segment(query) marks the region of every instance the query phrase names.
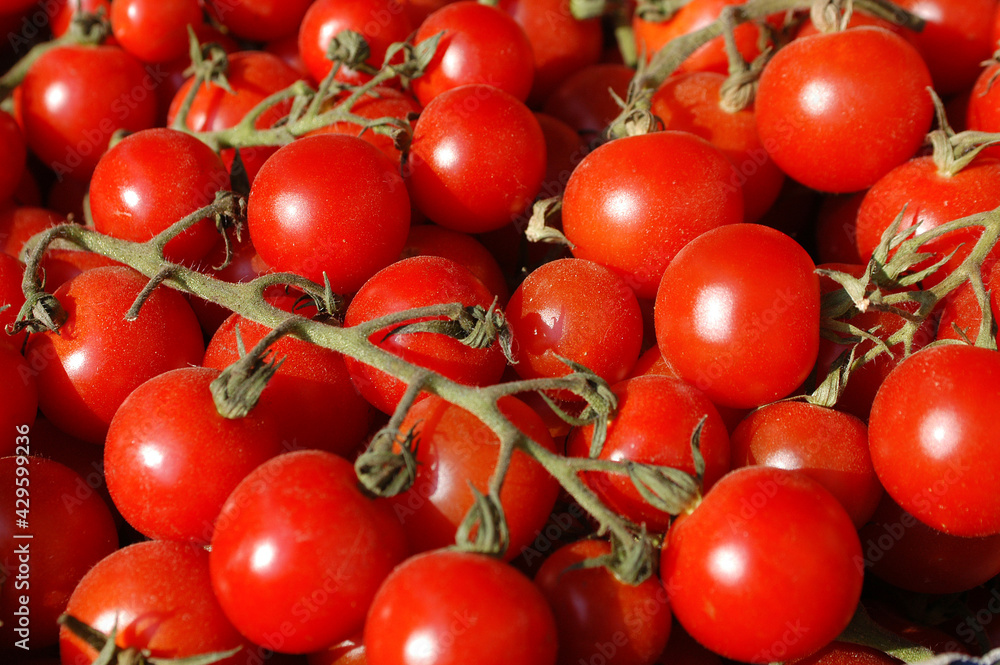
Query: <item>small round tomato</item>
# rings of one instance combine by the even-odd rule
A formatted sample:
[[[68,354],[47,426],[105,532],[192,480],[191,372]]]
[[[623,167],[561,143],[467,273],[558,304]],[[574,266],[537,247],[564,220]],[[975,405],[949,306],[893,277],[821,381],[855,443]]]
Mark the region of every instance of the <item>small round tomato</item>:
[[[415,256],[437,256],[450,259],[466,267],[496,296],[501,307],[505,306],[509,299],[509,290],[504,276],[496,260],[485,246],[472,236],[431,224],[413,225],[400,258],[409,258]]]
[[[358,138],[336,134],[322,134],[301,139],[283,147],[268,160],[254,181],[248,201],[248,225],[252,241],[263,260],[275,270],[295,272],[322,285],[327,277],[335,293],[353,293],[373,275],[396,259],[403,247],[410,225],[410,200],[398,170],[376,147]]]
[[[272,41],[295,34],[312,0],[241,0],[237,3],[230,0],[206,0],[205,7],[211,16],[227,27],[233,34],[247,40],[256,41]]]
[[[560,82],[547,98],[542,109],[545,113],[565,122],[589,141],[596,138],[620,113],[621,108],[615,99],[626,99],[629,85],[636,72],[630,68],[619,64],[600,63],[581,68]]]
[[[982,322],[982,311],[972,286],[967,282],[952,292],[944,302],[936,335],[937,339],[948,339],[961,340],[963,335],[968,341],[976,342]],[[1000,262],[994,262],[987,267],[984,263],[983,272],[983,279],[986,291],[990,294],[990,308],[995,319],[1000,318]],[[994,333],[994,340],[1000,336]]]
[[[14,349],[9,349],[0,345],[0,384],[9,387],[6,397],[0,404],[0,432],[6,433],[0,441],[0,456],[15,454],[18,428],[29,427],[34,423],[38,408],[38,389],[35,374],[24,357]]]
[[[179,58],[189,51],[188,26],[194,27],[203,23],[202,10],[197,0],[112,0],[110,14],[111,27],[115,38],[121,47],[144,62],[161,63]]]
[[[675,617],[697,641],[726,658],[751,663],[768,663],[808,656],[829,643],[847,626],[859,602],[863,577],[861,546],[852,522],[840,503],[823,487],[801,472],[760,466],[739,469],[725,476],[690,514],[682,516],[672,525],[662,556],[660,569]]]
[[[410,94],[380,85],[367,93],[352,105],[350,110],[353,115],[372,120],[389,118],[404,119],[411,114],[419,114],[421,106]],[[391,136],[351,122],[339,121],[315,130],[306,135],[329,133],[344,134],[360,137],[378,148],[395,164],[399,164],[401,160],[401,153]]]
[[[0,309],[0,348],[12,349],[19,352],[28,336],[26,330],[13,335],[9,334],[7,327],[12,325],[25,302],[25,298],[21,286],[24,273],[24,265],[14,257],[0,251]]]
[[[856,193],[841,195],[829,195],[823,198],[816,219],[816,253],[820,263],[863,264],[856,245],[857,225],[857,214],[867,190]]]
[[[67,219],[62,214],[43,208],[23,205],[10,207],[0,212],[0,250],[12,256],[19,256],[27,242],[35,235],[57,225],[67,223]],[[51,282],[46,278],[46,286],[50,288]]]
[[[271,649],[289,653],[305,653],[325,648],[350,637],[361,629],[374,594],[395,565],[402,561],[407,553],[404,534],[387,504],[367,498],[361,491],[351,462],[324,451],[299,451],[281,455],[258,467],[237,486],[224,505],[217,521],[209,558],[212,586],[226,615],[247,639]]]
[[[886,490],[902,508],[927,525],[954,536],[975,537],[1000,533],[1000,497],[994,489],[1000,478],[1000,431],[995,424],[996,414],[1000,413],[1000,352],[959,344],[922,349],[899,364],[886,378],[875,397],[869,422],[869,440],[875,469]]]
[[[473,660],[479,665],[498,665],[512,663],[520,665],[552,665],[556,663],[557,631],[551,610],[541,592],[522,574],[499,560],[479,554],[447,550],[437,550],[412,557],[395,569],[378,591],[365,624],[364,643],[368,665],[399,665],[405,663],[432,662],[436,665],[465,665]]]
[[[4,202],[14,195],[24,175],[27,156],[27,149],[26,140],[20,127],[14,118],[4,111],[0,111],[0,163],[4,164],[4,169],[0,171],[0,202]]]
[[[702,390],[713,402],[734,407],[755,407],[787,396],[807,378],[817,358],[819,343],[820,284],[811,258],[793,239],[771,228],[747,224],[737,224],[710,230],[685,246],[667,267],[656,296],[655,314],[656,338],[663,357],[683,379]]]
[[[107,17],[110,12],[111,0],[55,0],[51,2],[46,2],[42,6],[50,18],[50,26],[54,37],[60,37],[67,31],[73,18],[77,13],[84,12],[96,13],[102,9]]]

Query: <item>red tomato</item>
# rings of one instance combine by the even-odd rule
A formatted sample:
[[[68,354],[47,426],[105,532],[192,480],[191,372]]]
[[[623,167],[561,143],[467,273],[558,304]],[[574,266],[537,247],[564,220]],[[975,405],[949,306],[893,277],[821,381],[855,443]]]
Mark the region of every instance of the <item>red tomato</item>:
[[[538,121],[545,139],[547,162],[546,172],[539,198],[548,198],[562,195],[573,171],[589,151],[576,130],[565,122],[548,114],[535,112],[535,117]]]
[[[360,98],[351,108],[351,114],[373,120],[384,118],[392,118],[405,119],[410,113],[417,114],[421,111],[421,105],[410,95],[381,85]],[[401,154],[392,137],[369,129],[364,129],[358,124],[343,121],[329,124],[306,135],[330,133],[358,136],[378,148],[395,164],[400,164]]]
[[[282,455],[258,467],[237,486],[223,507],[216,524],[209,559],[213,589],[226,615],[245,637],[268,648],[289,653],[304,653],[324,648],[348,638],[360,630],[375,592],[389,573],[407,555],[403,531],[385,503],[370,500],[360,492],[352,464],[342,458],[323,451],[299,451]]]
[[[656,297],[655,317],[657,342],[662,354],[683,379],[702,390],[714,402],[728,406],[755,407],[787,396],[805,380],[816,361],[819,345],[819,284],[814,265],[806,252],[789,237],[769,227],[741,224],[712,229],[684,247],[667,267]]]
[[[546,100],[542,111],[564,122],[581,134],[588,141],[595,138],[620,114],[621,109],[611,92],[620,99],[626,99],[628,87],[636,71],[625,65],[604,63],[583,67],[560,82]]]
[[[15,455],[16,428],[32,426],[35,421],[38,407],[38,389],[35,374],[24,357],[15,350],[0,346],[0,384],[7,387],[6,397],[0,404],[0,432],[4,433],[0,441],[0,456]]]
[[[223,661],[219,665],[248,665],[261,656],[260,650],[246,642],[227,619],[213,594],[209,574],[209,554],[203,549],[183,543],[163,541],[146,541],[127,546],[109,555],[88,571],[70,597],[67,612],[107,635],[117,625],[116,643],[123,648],[147,649],[157,658],[175,658],[228,650],[241,645],[242,650],[236,655]],[[63,665],[86,665],[96,659],[97,651],[64,628],[60,635],[60,654]]]
[[[619,273],[640,298],[653,298],[665,269],[682,247],[706,231],[723,225],[737,223],[743,220],[743,200],[740,188],[728,184],[733,167],[720,150],[703,139],[686,132],[669,131],[617,139],[600,147],[586,157],[572,174],[566,188],[562,211],[564,234],[574,244],[573,255],[599,263]]]
[[[308,665],[367,665],[367,660],[363,643],[362,637],[358,635],[321,651],[313,652],[308,655]]]
[[[373,276],[354,297],[346,312],[345,325],[349,327],[383,316],[413,308],[438,304],[459,303],[467,307],[478,305],[488,309],[494,297],[469,270],[450,260],[441,257],[421,256],[398,261]],[[394,334],[386,336],[387,330],[379,330],[370,336],[370,342],[406,360],[440,373],[457,382],[470,385],[491,385],[499,379],[506,363],[497,343],[486,349],[475,349],[442,334],[430,333]],[[356,387],[369,402],[384,413],[392,413],[407,389],[404,383],[379,370],[351,358],[346,358],[347,366]]]
[[[29,147],[60,177],[67,175],[83,180],[89,178],[115,131],[121,129],[133,132],[152,127],[156,119],[157,100],[154,93],[157,83],[155,73],[146,71],[140,62],[121,48],[110,46],[89,47],[79,46],[62,46],[47,52],[34,63],[21,84],[18,108]]]
[[[895,665],[904,661],[902,661],[874,648],[848,642],[834,641],[808,657],[787,662],[797,665]]]
[[[400,258],[409,258],[415,256],[437,256],[450,259],[469,269],[498,299],[501,307],[505,306],[509,298],[509,290],[504,276],[497,262],[483,244],[469,235],[431,224],[412,226]]]
[[[67,31],[74,16],[80,12],[88,12],[95,13],[102,8],[106,16],[110,14],[111,0],[54,0],[50,2],[46,2],[42,6],[50,18],[50,25],[54,37],[62,36]]]
[[[25,301],[21,286],[25,267],[16,258],[0,251],[0,309],[0,333],[0,348],[5,348],[20,351],[28,335],[25,330],[13,336],[9,334],[7,327],[13,324]]]
[[[847,626],[859,601],[863,577],[860,544],[851,520],[837,500],[819,484],[800,472],[759,466],[736,470],[724,477],[690,514],[679,518],[671,528],[662,556],[660,569],[675,617],[696,640],[722,656],[748,663],[766,663],[808,656],[833,640]]]
[[[68,316],[58,333],[46,332],[30,337],[26,357],[38,374],[39,402],[42,412],[59,428],[90,443],[102,444],[115,411],[133,390],[148,379],[175,368],[198,364],[203,356],[204,346],[198,321],[181,294],[164,287],[157,288],[143,306],[136,321],[128,321],[123,317],[147,283],[147,278],[126,267],[104,267],[86,271],[58,288],[54,293]]]
[[[852,194],[840,195],[829,195],[824,198],[817,214],[816,225],[816,237],[817,255],[820,263],[862,264],[863,261],[858,251],[856,240],[857,232],[857,214],[867,190]]]
[[[0,202],[5,201],[15,193],[25,173],[25,167],[27,156],[27,149],[26,140],[20,126],[10,114],[0,111],[0,163],[4,164],[4,169],[0,171]]]
[[[410,225],[410,200],[397,168],[375,146],[355,137],[333,134],[324,134],[301,139],[281,148],[262,168],[252,187],[248,203],[248,225],[253,243],[263,260],[275,270],[294,272],[323,285],[325,275],[335,293],[353,293],[373,275],[396,259],[403,247]]]
[[[967,129],[988,132],[997,132],[1000,128],[1000,86],[992,85],[1000,69],[1000,63],[993,63],[981,70],[968,97],[968,104],[965,120]],[[993,146],[979,154],[994,157],[1000,156],[1000,150]],[[1000,18],[1000,11],[997,11],[997,17]],[[996,23],[1000,27],[1000,19]]]
[[[758,409],[745,418],[734,432],[731,440],[732,468],[759,465],[788,469],[798,469],[824,486],[843,506],[857,529],[865,524],[875,511],[883,490],[875,473],[868,448],[867,426],[854,416],[804,402],[778,402]]]
[[[975,343],[982,320],[982,312],[970,283],[965,283],[952,292],[943,304],[936,339],[961,339],[960,331],[969,340]],[[988,266],[984,265],[983,277],[986,290],[990,295],[991,310],[995,319],[1000,317],[1000,262],[994,262]]]
[[[312,0],[211,0],[207,0],[204,4],[210,15],[224,25],[235,35],[247,40],[256,41],[271,41],[295,34]]]
[[[12,206],[0,212],[0,250],[12,256],[19,256],[28,240],[37,234],[57,225],[67,223],[67,218],[49,209],[30,206]],[[50,287],[50,282],[46,278],[46,286]]]
[[[27,455],[34,452],[30,430],[21,423],[23,429],[4,428],[4,444],[9,439],[12,453],[19,457],[0,457],[0,561],[4,582],[0,587],[0,636],[6,648],[13,648],[21,639],[33,652],[57,643],[59,630],[56,620],[66,609],[71,592],[89,568],[118,547],[114,521],[106,504],[96,493],[81,498],[76,495],[76,483],[81,480],[74,471],[54,461]]]
[[[189,45],[188,26],[194,27],[204,23],[198,0],[111,0],[110,19],[114,37],[122,48],[144,62],[162,63],[181,57],[187,53]]]
[[[618,409],[609,423],[607,438],[597,458],[619,462],[631,461],[675,468],[693,475],[695,471],[691,448],[691,437],[701,418],[707,418],[700,440],[700,449],[706,465],[702,491],[708,491],[730,468],[729,436],[725,426],[711,402],[698,390],[677,379],[652,375],[631,379],[614,385],[612,389],[618,400]],[[637,524],[644,523],[651,532],[665,532],[670,524],[670,515],[650,505],[637,491],[628,476],[603,472],[589,472],[585,474],[586,483],[612,508]],[[573,430],[567,443],[567,454],[579,457],[589,456],[593,432],[593,425]]]
[[[540,591],[526,578],[503,562],[482,555],[458,551],[439,550],[412,557],[395,569],[378,591],[365,625],[364,644],[369,665],[398,665],[417,662],[432,662],[436,665],[466,665],[472,659],[479,665],[498,665],[510,663],[521,665],[552,665],[556,664],[557,630],[552,613]]]
[[[932,101],[926,89],[931,85],[931,76],[917,50],[902,37],[882,29],[864,26],[839,32],[814,35],[796,39],[778,51],[763,70],[755,100],[757,127],[762,143],[782,170],[803,184],[825,192],[851,192],[869,187],[893,168],[910,158],[922,143],[933,118]]]
[[[540,191],[546,168],[545,141],[539,123],[524,104],[502,90],[487,85],[469,85],[451,89],[437,96],[423,111],[416,125],[404,172],[407,176],[409,190],[417,207],[434,222],[452,229],[469,233],[480,233],[504,227],[525,211]]]
[[[874,466],[887,492],[908,512],[927,525],[954,536],[975,537],[1000,533],[1000,497],[994,490],[1000,476],[1000,432],[995,425],[995,415],[1000,412],[1000,356],[997,352],[964,345],[946,345],[921,350],[900,363],[884,381],[875,398],[869,423],[869,438]]]

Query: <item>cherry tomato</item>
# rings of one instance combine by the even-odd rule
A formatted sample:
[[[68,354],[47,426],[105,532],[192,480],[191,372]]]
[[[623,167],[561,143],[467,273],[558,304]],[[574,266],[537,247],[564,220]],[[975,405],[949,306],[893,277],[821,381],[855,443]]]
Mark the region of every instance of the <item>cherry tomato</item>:
[[[110,19],[114,37],[122,48],[144,62],[163,63],[187,54],[189,45],[188,26],[194,27],[203,23],[203,16],[198,0],[111,0]]]
[[[838,195],[831,195],[824,197],[817,215],[816,226],[816,243],[819,263],[862,264],[863,260],[858,251],[856,242],[857,228],[857,213],[868,190],[863,190],[854,194]]]
[[[264,165],[252,187],[248,203],[248,224],[252,241],[263,260],[275,270],[295,272],[322,285],[327,277],[335,293],[353,293],[373,275],[397,258],[404,245],[410,222],[410,200],[398,170],[377,148],[358,138],[335,134],[324,134],[304,138],[283,147]]]
[[[77,13],[84,12],[96,13],[102,9],[107,17],[110,13],[111,0],[53,0],[53,2],[47,2],[42,5],[50,19],[50,25],[54,37],[62,36],[67,31],[72,20]]]
[[[360,117],[374,120],[384,118],[392,118],[405,119],[410,113],[417,114],[422,110],[419,104],[411,95],[383,86],[379,86],[363,96],[351,107],[351,113]],[[378,148],[395,164],[400,164],[401,154],[392,137],[371,129],[364,129],[358,124],[342,121],[330,124],[309,133],[308,135],[328,133],[344,134],[358,136]]]
[[[814,35],[796,39],[778,51],[766,65],[760,79],[755,103],[757,126],[762,143],[778,166],[793,178],[810,187],[827,192],[852,192],[867,188],[892,169],[911,157],[922,143],[933,116],[932,100],[926,90],[932,82],[926,65],[914,47],[898,35],[879,28],[864,26],[838,32]]]
[[[965,118],[967,129],[988,132],[996,132],[1000,127],[1000,105],[997,101],[1000,97],[1000,87],[992,85],[1000,69],[1000,63],[993,63],[981,70],[968,97],[968,105]],[[1000,156],[1000,151],[994,145],[983,150],[979,155],[995,157]],[[1000,11],[996,14],[1000,18]]]
[[[581,134],[586,141],[594,139],[620,114],[621,109],[611,92],[620,99],[626,99],[628,87],[635,73],[632,69],[620,64],[604,63],[583,67],[560,82],[547,98],[542,109],[546,113],[566,123]]]
[[[722,656],[747,663],[766,663],[808,656],[829,643],[848,625],[860,597],[863,575],[860,544],[851,520],[837,500],[823,487],[801,472],[760,466],[741,468],[726,475],[690,514],[679,518],[672,526],[661,559],[661,572],[674,616],[697,641]]]
[[[210,15],[224,25],[234,34],[247,40],[256,41],[271,41],[295,34],[312,0],[241,0],[237,3],[230,0],[207,0],[204,4]]]
[[[364,644],[369,665],[399,665],[430,661],[438,665],[463,665],[473,661],[480,665],[515,663],[522,665],[552,665],[556,663],[557,631],[553,615],[541,592],[526,578],[503,562],[483,555],[449,550],[437,550],[412,557],[395,569],[378,591],[365,625]]]
[[[4,169],[0,171],[0,202],[5,201],[15,193],[24,175],[27,156],[27,146],[25,137],[19,125],[10,114],[0,111],[0,163],[4,164]]]
[[[0,250],[12,256],[19,256],[25,245],[33,236],[50,228],[67,222],[66,218],[58,213],[44,208],[29,206],[12,206],[0,212]],[[51,284],[46,279],[46,285]]]
[[[842,641],[834,641],[808,657],[789,661],[797,665],[895,665],[902,662],[898,659],[874,648]]]
[[[15,454],[16,427],[32,427],[36,417],[38,406],[38,390],[35,375],[25,358],[15,350],[0,346],[0,384],[8,387],[6,399],[0,403],[0,432],[4,433],[0,441],[0,456]]]
[[[965,345],[948,345],[923,349],[900,363],[885,379],[875,398],[869,423],[869,439],[874,467],[886,490],[902,508],[927,525],[954,536],[975,537],[1000,533],[1000,499],[994,489],[1000,475],[1000,431],[994,426],[995,415],[1000,412],[1000,356],[997,352]]]
[[[482,243],[469,235],[431,224],[413,225],[400,258],[409,258],[415,256],[437,256],[450,259],[468,268],[499,300],[499,306],[505,306],[509,298],[509,291],[503,274],[497,262]]]
[[[405,536],[387,504],[370,500],[360,492],[352,464],[340,457],[323,451],[300,451],[281,455],[258,467],[237,486],[223,507],[216,524],[209,557],[212,586],[224,612],[245,637],[270,649],[291,653],[304,653],[324,648],[348,638],[360,630],[375,592],[394,566],[406,556]]]
[[[547,162],[547,167],[540,198],[548,198],[562,195],[572,173],[588,151],[580,135],[567,123],[553,116],[536,112],[535,116],[539,123],[545,139]]]
[[[965,283],[950,294],[943,305],[936,339],[961,339],[963,334],[970,341],[975,342],[981,325],[982,312],[972,287],[969,283]],[[1000,317],[1000,262],[993,262],[988,266],[984,265],[983,276],[985,288],[990,295],[991,310],[995,318]]]
[[[27,332],[23,331],[14,335],[9,334],[7,327],[13,324],[25,301],[21,286],[25,267],[16,258],[0,251],[0,309],[0,347],[13,350],[20,351],[27,337]]]

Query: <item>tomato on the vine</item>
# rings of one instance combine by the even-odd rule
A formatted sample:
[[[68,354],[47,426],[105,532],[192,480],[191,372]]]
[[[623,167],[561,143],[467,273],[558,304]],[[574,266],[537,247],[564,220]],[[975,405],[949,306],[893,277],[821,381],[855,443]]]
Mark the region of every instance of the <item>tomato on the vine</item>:
[[[198,0],[112,0],[109,16],[114,37],[121,47],[144,62],[161,63],[179,58],[188,52],[188,26],[195,27],[203,24],[203,14]]]

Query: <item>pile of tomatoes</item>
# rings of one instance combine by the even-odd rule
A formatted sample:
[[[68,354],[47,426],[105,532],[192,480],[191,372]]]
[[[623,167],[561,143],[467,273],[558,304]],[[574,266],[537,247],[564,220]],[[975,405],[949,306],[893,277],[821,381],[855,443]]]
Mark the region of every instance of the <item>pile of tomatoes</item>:
[[[33,665],[110,663],[643,665],[729,662],[880,663],[947,651],[979,656],[1000,643],[1000,364],[995,317],[1000,315],[1000,147],[1000,101],[997,0],[859,0],[813,7],[790,0],[690,0],[665,17],[655,3],[514,0],[0,0],[0,325],[0,662]],[[300,322],[268,347],[255,348],[283,317]],[[544,212],[553,243],[526,242]]]

